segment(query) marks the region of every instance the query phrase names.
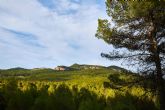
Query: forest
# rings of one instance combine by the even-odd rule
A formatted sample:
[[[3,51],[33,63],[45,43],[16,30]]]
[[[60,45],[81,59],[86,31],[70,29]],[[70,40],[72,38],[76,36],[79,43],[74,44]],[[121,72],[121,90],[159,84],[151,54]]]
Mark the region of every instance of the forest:
[[[3,72],[3,77],[1,77],[0,86],[0,104],[1,110],[144,110],[148,109],[153,110],[159,110],[159,104],[157,100],[155,95],[151,92],[150,92],[139,84],[135,84],[129,88],[127,85],[124,85],[119,89],[111,87],[110,83],[111,84],[121,83],[125,84],[126,82],[130,82],[139,79],[144,78],[131,72],[122,71],[124,69],[102,68],[104,69],[99,69],[95,70],[91,69],[84,70],[58,71],[45,69],[37,70],[1,70],[1,75]],[[20,76],[21,73],[25,75],[20,77]],[[8,75],[10,72],[10,76]],[[116,85],[113,86],[117,87]]]

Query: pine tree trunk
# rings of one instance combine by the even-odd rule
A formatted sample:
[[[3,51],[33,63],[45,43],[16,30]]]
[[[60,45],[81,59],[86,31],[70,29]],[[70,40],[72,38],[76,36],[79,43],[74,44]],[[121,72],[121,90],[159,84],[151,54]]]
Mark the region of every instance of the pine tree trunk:
[[[158,95],[160,106],[160,110],[165,110],[165,88],[163,76],[162,71],[161,62],[159,54],[158,50],[159,51],[157,48],[157,44],[158,43],[154,43],[152,44],[156,44],[156,45],[153,45],[154,51],[153,55],[154,53],[154,59],[156,67],[156,82]],[[156,40],[153,41],[156,42]]]
[[[151,39],[153,46],[152,45],[153,49],[152,47],[153,50],[154,60],[156,67],[156,82],[158,95],[160,106],[160,110],[165,110],[165,87],[162,71],[161,62],[159,54],[159,50],[157,49],[157,45],[156,41],[152,36],[152,41]]]
[[[157,77],[157,85],[158,95],[160,106],[160,110],[165,110],[165,88],[163,76],[161,67],[161,63],[159,55],[158,54],[155,60],[156,65]]]
[[[165,110],[165,87],[162,71],[161,62],[159,54],[160,54],[157,46],[158,46],[156,38],[156,26],[154,22],[153,10],[151,10],[149,14],[151,19],[151,29],[148,36],[150,41],[152,45],[151,46],[151,52],[152,52],[154,56],[154,60],[156,67],[156,77],[157,83],[156,81],[158,95],[160,106],[160,110]]]
[[[165,93],[163,81],[163,78],[159,78],[160,82],[159,80],[160,83],[157,84],[159,84],[158,87],[159,101],[160,105],[160,110],[165,110]]]

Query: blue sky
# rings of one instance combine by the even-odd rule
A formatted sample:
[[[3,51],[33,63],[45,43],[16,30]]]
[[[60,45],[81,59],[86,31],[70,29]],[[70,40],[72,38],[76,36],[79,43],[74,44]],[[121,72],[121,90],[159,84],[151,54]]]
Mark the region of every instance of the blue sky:
[[[104,0],[0,0],[0,63],[0,68],[5,68],[22,67],[27,68],[48,67],[53,68],[58,65],[70,65],[74,63],[85,64],[95,64],[108,66],[109,65],[120,65],[120,62],[113,62],[100,57],[100,52],[107,52],[112,50],[112,47],[108,45],[101,40],[98,40],[95,36],[96,31],[97,27],[97,18],[107,18]]]

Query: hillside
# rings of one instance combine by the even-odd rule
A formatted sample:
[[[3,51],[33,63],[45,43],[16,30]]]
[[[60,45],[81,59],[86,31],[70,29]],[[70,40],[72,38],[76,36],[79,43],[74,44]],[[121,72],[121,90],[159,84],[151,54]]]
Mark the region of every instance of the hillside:
[[[97,65],[92,65],[82,64],[78,64],[76,63],[70,66],[71,68],[80,69],[100,69],[107,68],[105,66]]]
[[[0,79],[11,78],[26,79],[30,80],[32,79],[36,80],[45,79],[50,79],[52,82],[52,80],[61,79],[65,79],[64,76],[68,77],[67,80],[70,76],[79,75],[88,75],[97,76],[104,75],[106,76],[111,73],[124,73],[128,72],[124,69],[116,66],[107,67],[95,65],[85,65],[73,64],[73,65],[69,67],[74,69],[70,70],[71,71],[57,71],[53,69],[47,68],[37,68],[31,69],[17,68],[13,68],[5,70],[0,70]],[[60,77],[64,77],[62,78],[57,78],[57,76]]]
[[[3,93],[0,97],[0,106],[4,104],[4,106],[8,108],[4,110],[65,110],[148,110],[157,110],[156,106],[156,102],[152,101],[156,98],[149,96],[153,93],[145,93],[145,89],[139,85],[135,83],[132,87],[128,87],[124,84],[133,81],[142,77],[138,76],[138,75],[121,71],[121,68],[117,67],[113,67],[107,68],[104,67],[99,69],[80,69],[69,71],[58,71],[51,69],[44,69],[46,68],[38,69],[15,69],[1,70],[0,73],[1,77],[0,78],[0,93]],[[77,65],[76,68],[80,67],[84,68],[84,65]],[[121,91],[116,88],[120,87]]]

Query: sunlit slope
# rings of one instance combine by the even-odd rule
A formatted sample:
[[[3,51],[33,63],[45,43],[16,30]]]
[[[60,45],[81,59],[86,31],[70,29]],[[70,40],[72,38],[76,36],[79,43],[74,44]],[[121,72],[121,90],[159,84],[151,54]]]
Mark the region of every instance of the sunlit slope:
[[[60,110],[64,110],[62,107],[66,107],[65,110],[147,110],[157,110],[156,106],[157,104],[155,96],[152,95],[152,93],[146,93],[146,89],[145,89],[138,84],[135,84],[131,87],[124,85],[130,82],[133,82],[138,79],[141,79],[141,76],[131,72],[123,70],[119,68],[115,69],[111,67],[112,68],[92,69],[83,69],[71,71],[57,71],[50,69],[35,69],[29,70],[25,69],[19,69],[1,70],[0,75],[1,73],[0,82],[0,92],[5,99],[4,103],[8,104],[7,110],[13,110],[13,108],[18,109],[23,109],[27,108],[27,110],[31,110],[33,108],[32,110],[39,110],[37,109],[46,110],[53,110],[55,109]],[[71,108],[76,106],[76,109]],[[70,104],[71,101],[74,104]],[[63,109],[59,109],[59,106]],[[42,106],[46,104],[47,106]],[[83,107],[85,109],[80,109]],[[26,101],[24,101],[26,97]],[[17,104],[18,106],[14,106]]]
[[[56,81],[72,81],[70,80],[78,81],[85,80],[89,81],[90,80],[97,81],[102,83],[102,82],[107,80],[107,77],[111,74],[120,74],[121,76],[123,75],[127,76],[128,74],[126,75],[126,71],[120,70],[121,69],[107,68],[103,68],[99,69],[85,69],[70,71],[56,71],[52,69],[17,69],[1,70],[0,73],[1,79],[7,79],[14,78],[24,80],[39,80]]]
[[[116,81],[122,83],[130,82],[137,79],[138,78],[140,78],[141,77],[137,75],[128,71],[118,68],[116,70],[116,67],[112,67],[110,68],[92,69],[83,69],[71,71],[56,71],[52,69],[13,69],[5,70],[1,71],[0,75],[1,75],[0,79],[4,80],[9,79],[14,79],[26,81],[43,81],[61,83],[68,83],[77,85],[82,86],[86,86],[91,85],[89,86],[106,87],[110,88],[109,87],[113,88],[108,84],[111,84],[115,82]],[[121,83],[120,85],[122,85]]]

